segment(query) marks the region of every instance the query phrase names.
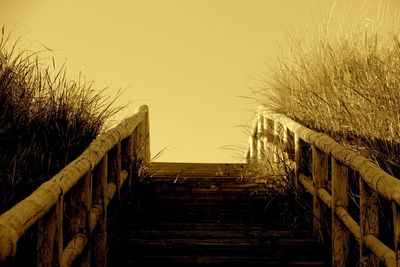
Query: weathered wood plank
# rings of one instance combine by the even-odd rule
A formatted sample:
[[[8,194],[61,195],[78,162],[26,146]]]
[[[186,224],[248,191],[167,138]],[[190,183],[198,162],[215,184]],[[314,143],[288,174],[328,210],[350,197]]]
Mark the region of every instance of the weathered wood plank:
[[[328,178],[328,160],[328,156],[323,152],[314,146],[312,146],[312,177],[315,189],[324,189],[326,185]],[[319,198],[317,194],[313,194],[313,222],[315,237],[317,241],[323,244],[326,242],[323,229],[325,222],[324,214],[326,210],[323,204]]]
[[[106,153],[103,158],[95,169],[93,173],[94,179],[94,200],[95,198],[94,205],[99,205],[102,211],[100,217],[99,223],[94,231],[93,242],[93,261],[96,266],[102,267],[107,265],[107,206],[105,201],[106,197],[108,169],[108,156]]]
[[[108,171],[109,181],[115,184],[116,186],[116,197],[119,201],[120,198],[121,182],[120,178],[122,169],[121,162],[121,144],[120,142],[111,150],[110,150],[108,158],[109,162],[108,163]]]
[[[144,162],[146,166],[149,162],[150,163],[151,158],[150,143],[150,135],[149,116],[149,112],[146,112],[145,115],[144,119],[142,123],[144,124],[143,128],[144,132],[144,139],[145,137],[144,144]]]
[[[368,234],[379,238],[378,208],[378,197],[377,192],[370,188],[364,180],[360,178],[360,238],[359,242],[360,250],[360,267],[370,267],[379,266],[379,260],[377,256],[371,252],[371,250],[366,247],[365,238]]]
[[[295,187],[297,193],[299,190],[299,178],[302,168],[302,148],[304,144],[304,143],[299,137],[296,133],[294,136],[294,140],[295,162],[295,178],[294,183],[295,181]]]
[[[331,158],[332,174],[332,266],[346,266],[349,247],[348,235],[344,225],[342,224],[340,220],[336,215],[336,211],[337,207],[341,207],[347,210],[348,206],[348,168],[344,166],[337,161],[333,158]]]
[[[264,128],[263,124],[264,122],[263,116],[261,114],[257,114],[257,134],[256,132],[257,138],[257,156],[258,160],[261,160],[265,158],[264,143]]]
[[[63,215],[64,199],[62,195],[60,195],[59,199],[51,210],[38,222],[37,227],[37,266],[60,266],[62,257],[63,247]]]

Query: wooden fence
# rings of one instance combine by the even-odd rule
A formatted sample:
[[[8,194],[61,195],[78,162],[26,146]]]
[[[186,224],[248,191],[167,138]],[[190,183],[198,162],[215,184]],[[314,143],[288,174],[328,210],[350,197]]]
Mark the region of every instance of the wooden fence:
[[[263,160],[266,151],[274,153],[274,160],[276,160],[280,153],[287,153],[288,159],[294,161],[296,184],[301,184],[306,191],[312,195],[313,209],[313,225],[315,237],[321,242],[326,242],[322,229],[324,225],[331,225],[332,266],[345,266],[348,261],[349,243],[349,233],[358,241],[360,266],[370,267],[379,266],[381,261],[385,266],[400,267],[400,180],[388,174],[371,161],[336,142],[327,135],[310,130],[282,114],[273,113],[263,106],[258,106],[257,117],[250,138],[246,157],[248,162]],[[378,203],[378,195],[391,202],[394,237],[392,249],[386,244],[379,240]],[[349,203],[349,167],[359,180],[359,218],[355,219],[350,215],[348,207]],[[306,163],[311,165],[311,175],[306,173],[304,166]],[[307,148],[312,150],[311,157],[304,152]],[[324,216],[328,210],[331,216]],[[331,190],[327,185],[330,181]]]
[[[119,125],[96,138],[81,155],[48,181],[44,183],[28,197],[0,216],[0,262],[13,262],[13,258],[19,249],[19,239],[29,230],[33,229],[36,243],[37,260],[36,266],[70,266],[78,257],[80,266],[105,266],[107,261],[107,219],[108,205],[113,198],[118,199],[122,185],[127,181],[131,182],[135,178],[137,167],[141,164],[148,162],[150,158],[149,139],[149,118],[147,106],[141,106],[133,116],[123,121]]]

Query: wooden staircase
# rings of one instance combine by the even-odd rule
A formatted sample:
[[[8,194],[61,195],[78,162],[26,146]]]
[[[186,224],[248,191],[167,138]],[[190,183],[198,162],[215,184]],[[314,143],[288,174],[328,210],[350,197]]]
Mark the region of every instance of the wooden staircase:
[[[243,266],[328,266],[329,258],[322,247],[315,242],[312,235],[311,225],[287,222],[283,222],[280,215],[283,209],[279,202],[271,204],[266,197],[266,187],[260,182],[248,177],[243,180],[244,164],[151,163],[148,177],[143,178],[136,184],[132,193],[121,197],[121,204],[113,221],[114,228],[109,230],[110,238],[108,262],[109,266],[160,266],[194,265]]]

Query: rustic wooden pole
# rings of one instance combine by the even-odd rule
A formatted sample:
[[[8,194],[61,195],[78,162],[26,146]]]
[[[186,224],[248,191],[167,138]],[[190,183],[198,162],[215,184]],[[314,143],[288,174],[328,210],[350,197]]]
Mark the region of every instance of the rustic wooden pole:
[[[328,167],[329,169],[328,160],[328,156],[320,150],[314,146],[312,146],[312,177],[315,188],[317,189],[313,195],[313,219],[314,235],[316,240],[324,245],[325,241],[323,227],[325,223],[324,218],[325,208],[322,201],[319,198],[317,194],[318,189],[325,188],[326,182],[328,179]]]
[[[135,175],[134,170],[135,166],[134,165],[135,156],[134,155],[134,149],[135,137],[134,132],[128,139],[127,145],[125,153],[124,158],[127,158],[127,164],[126,169],[128,172],[128,184],[129,188],[131,188],[133,176]]]
[[[265,154],[265,158],[268,152],[268,143],[269,141],[267,135],[268,137],[268,118],[265,116],[263,116],[263,150]]]
[[[302,166],[302,152],[304,144],[304,142],[302,139],[301,140],[297,134],[294,134],[294,141],[295,167],[295,184],[296,192],[298,192],[299,188],[299,177],[301,172]]]
[[[348,206],[348,168],[340,163],[333,157],[331,158],[332,174],[332,266],[345,267],[346,265],[349,248],[348,234],[344,226],[336,215],[336,208],[341,207],[347,210]]]
[[[268,143],[273,144],[275,140],[274,139],[274,120],[267,118],[266,127],[265,125],[266,131],[266,136],[268,140]]]
[[[400,267],[400,207],[394,202],[392,202],[393,221],[394,229],[394,251],[396,255],[396,267]]]
[[[366,184],[362,178],[360,178],[360,238],[359,242],[360,250],[360,267],[372,267],[379,266],[379,261],[378,257],[367,248],[364,239],[365,235],[372,235],[378,238],[379,236],[378,211],[378,196],[376,191],[372,189]]]
[[[97,166],[94,171],[93,188],[95,196],[94,197],[94,206],[97,205],[101,207],[102,212],[97,226],[94,233],[93,240],[93,261],[94,265],[102,267],[107,266],[107,207],[105,202],[106,194],[107,182],[108,160],[108,156],[106,153]]]
[[[120,182],[121,170],[121,142],[119,142],[115,147],[110,150],[108,160],[109,160],[108,165],[108,171],[109,181],[115,184],[117,189],[116,190],[116,198],[119,202],[120,198],[120,192],[121,186]]]
[[[278,163],[280,160],[279,156],[279,152],[280,140],[281,140],[279,134],[279,121],[278,123],[275,119],[273,122],[273,145],[274,143],[273,150],[273,157],[274,163]]]
[[[54,266],[56,267],[60,266],[61,262],[62,255],[63,249],[63,215],[64,199],[62,195],[60,195],[58,200],[52,209],[38,222],[37,227],[37,266],[50,267]]]
[[[280,130],[281,130],[281,143],[282,149],[281,149],[283,153],[284,157],[285,160],[289,158],[289,146],[288,141],[289,143],[288,132],[288,128],[284,125],[283,124]]]
[[[145,133],[144,124],[142,121],[141,124],[140,122],[135,130],[134,147],[135,162],[136,160],[137,164],[142,164],[143,160],[144,162],[145,149],[144,145],[145,139]]]
[[[144,136],[145,140],[144,141],[144,159],[146,166],[149,162],[150,163],[151,158],[150,143],[150,135],[149,116],[149,112],[147,111],[145,115],[144,119],[142,123],[145,125],[143,126],[144,132]]]
[[[255,135],[253,134],[252,134],[249,139],[250,151],[250,157],[253,162],[253,160],[256,161],[257,159],[258,152],[257,149],[257,140]]]
[[[72,236],[73,238],[78,235],[84,235],[88,241],[87,245],[82,254],[80,258],[80,266],[91,266],[91,243],[90,245],[92,227],[91,226],[91,221],[92,195],[92,173],[90,172],[85,175],[71,191],[70,206],[70,210],[67,216],[70,218],[70,223],[69,221]]]
[[[261,114],[257,114],[257,154],[257,158],[258,160],[262,160],[265,157],[264,144],[263,145],[264,140],[263,136],[264,134],[263,119],[263,115]]]

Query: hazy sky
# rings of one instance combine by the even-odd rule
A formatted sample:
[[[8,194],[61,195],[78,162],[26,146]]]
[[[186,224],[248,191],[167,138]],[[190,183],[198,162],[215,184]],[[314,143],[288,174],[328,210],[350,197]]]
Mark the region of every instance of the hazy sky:
[[[117,104],[132,103],[120,117],[132,114],[137,105],[146,103],[150,108],[151,146],[153,155],[165,147],[169,148],[160,159],[167,161],[218,162],[240,161],[241,153],[221,148],[225,146],[244,147],[247,141],[244,129],[237,126],[250,124],[256,106],[250,101],[237,97],[249,95],[249,87],[255,86],[257,76],[266,69],[266,62],[274,59],[280,51],[279,43],[284,43],[285,35],[303,24],[316,25],[328,15],[334,1],[330,0],[150,0],[143,1],[132,0],[0,0],[0,22],[11,26],[17,23],[15,35],[23,35],[25,42],[42,43],[54,50],[56,61],[60,66],[67,58],[69,74],[76,75],[81,69],[88,79],[94,80],[100,88],[105,84],[117,89],[130,86]],[[364,3],[366,14],[372,14],[378,10],[379,0],[337,0],[337,9],[356,13]],[[400,9],[399,1],[391,0],[391,10],[396,11]]]

